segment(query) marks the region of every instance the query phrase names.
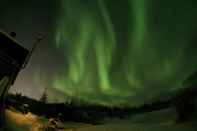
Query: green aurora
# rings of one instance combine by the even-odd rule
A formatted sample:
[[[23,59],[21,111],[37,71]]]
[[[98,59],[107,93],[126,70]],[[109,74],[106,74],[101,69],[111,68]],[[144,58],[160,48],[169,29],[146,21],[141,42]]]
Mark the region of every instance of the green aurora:
[[[181,87],[182,81],[191,73],[197,69],[197,47],[195,42],[197,33],[197,1],[191,1],[176,0],[172,1],[168,0],[123,0],[119,1],[109,0],[61,0],[61,7],[57,24],[55,47],[61,52],[64,57],[64,61],[59,70],[54,77],[53,83],[53,87],[65,93],[66,96],[75,97],[93,103],[113,106],[116,105],[123,105],[132,106],[156,100],[168,96],[170,92]]]

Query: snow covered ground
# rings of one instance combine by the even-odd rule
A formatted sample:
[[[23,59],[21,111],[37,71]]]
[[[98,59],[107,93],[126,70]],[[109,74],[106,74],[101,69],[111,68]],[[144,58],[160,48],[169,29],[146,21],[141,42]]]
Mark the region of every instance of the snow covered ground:
[[[58,129],[61,131],[196,131],[197,129],[197,123],[193,122],[184,123],[182,124],[178,124],[174,123],[175,117],[176,117],[175,112],[173,109],[166,109],[164,110],[158,111],[136,115],[127,119],[123,119],[105,120],[104,124],[98,125],[94,125],[79,123],[58,123],[58,126],[63,129]],[[10,129],[14,130],[15,131],[39,131],[43,130],[43,126],[48,124],[49,120],[36,116],[30,113],[29,113],[25,115],[7,110],[7,120],[9,124]]]
[[[107,124],[105,125],[95,126],[84,128],[77,130],[78,131],[196,131],[197,128],[192,125],[170,125],[154,124],[137,123],[139,124],[135,123],[135,124],[130,123],[126,123],[128,124]]]
[[[197,129],[197,123],[193,122],[190,122],[181,124],[177,124],[174,122],[176,117],[175,112],[173,109],[166,109],[164,110],[147,113],[141,114],[139,114],[130,118],[126,120],[117,120],[109,121],[105,124],[101,125],[88,127],[82,128],[76,131],[196,131]]]

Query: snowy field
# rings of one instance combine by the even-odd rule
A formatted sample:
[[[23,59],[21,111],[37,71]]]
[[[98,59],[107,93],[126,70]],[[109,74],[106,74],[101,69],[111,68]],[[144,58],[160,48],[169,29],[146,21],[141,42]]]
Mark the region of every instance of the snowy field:
[[[196,131],[197,129],[197,123],[193,122],[191,122],[180,124],[175,124],[174,122],[176,115],[175,117],[175,112],[171,109],[167,109],[165,110],[159,111],[141,114],[136,115],[127,119],[123,119],[105,120],[104,124],[98,125],[93,125],[81,123],[57,123],[57,124],[59,128],[57,131],[108,131]],[[49,124],[50,120],[40,117],[34,115],[30,113],[26,114],[26,115],[8,110],[6,111],[7,117],[7,121],[9,124],[9,129],[15,131],[41,131],[45,129],[42,127],[49,126],[54,126]]]

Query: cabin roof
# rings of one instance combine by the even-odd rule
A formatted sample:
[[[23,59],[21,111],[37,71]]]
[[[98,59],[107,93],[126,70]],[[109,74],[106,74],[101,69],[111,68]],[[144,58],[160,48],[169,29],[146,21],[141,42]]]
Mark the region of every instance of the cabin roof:
[[[2,60],[8,63],[9,64],[13,64],[14,66],[21,67],[25,61],[29,52],[27,49],[22,46],[21,45],[18,41],[7,34],[7,33],[0,31],[0,58],[1,62]]]

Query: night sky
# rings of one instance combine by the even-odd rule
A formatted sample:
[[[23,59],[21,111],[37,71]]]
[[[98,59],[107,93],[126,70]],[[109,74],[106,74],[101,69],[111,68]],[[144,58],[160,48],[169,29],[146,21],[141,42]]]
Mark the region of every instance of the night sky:
[[[47,37],[40,43],[26,69],[21,72],[14,86],[12,87],[11,92],[20,92],[25,95],[38,99],[40,98],[44,90],[47,89],[48,98],[50,102],[57,102],[70,101],[70,99],[79,99],[91,103],[113,106],[132,106],[170,97],[174,90],[181,88],[181,84],[184,79],[193,72],[197,70],[197,1],[195,0],[98,0],[61,0],[57,1],[53,0],[1,0],[0,9],[0,29],[7,32],[15,31],[17,34],[17,39],[21,44],[27,48],[31,48],[36,36],[40,31]]]

